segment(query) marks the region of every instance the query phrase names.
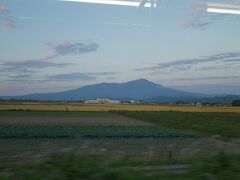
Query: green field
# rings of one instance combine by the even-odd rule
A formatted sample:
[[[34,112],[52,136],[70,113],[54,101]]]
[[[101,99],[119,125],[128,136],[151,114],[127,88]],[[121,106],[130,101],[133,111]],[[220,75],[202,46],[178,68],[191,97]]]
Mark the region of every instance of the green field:
[[[240,113],[210,113],[200,112],[202,113],[194,112],[176,112],[172,111],[164,112],[145,112],[147,111],[141,112],[137,111],[133,112],[127,111],[115,111],[114,113],[141,120],[153,123],[159,126],[164,127],[177,129],[182,130],[189,132],[193,132],[198,133],[204,136],[220,135],[227,138],[240,138]]]
[[[130,179],[164,179],[168,180],[172,179],[222,179],[237,180],[240,176],[240,146],[239,142],[240,132],[240,113],[216,113],[182,112],[168,111],[164,112],[136,111],[84,112],[28,111],[0,111],[0,163],[0,179],[96,179]],[[84,122],[92,120],[95,123],[106,120],[104,124],[100,125],[86,125]],[[132,122],[131,126],[127,123],[120,125],[120,121],[124,120],[127,122]],[[223,138],[211,138],[215,135],[219,135]],[[148,122],[141,125],[137,124],[140,122]],[[113,125],[108,125],[112,122],[118,122]],[[14,122],[8,124],[8,120]],[[37,124],[31,123],[37,120]]]
[[[179,132],[173,129],[162,128],[154,126],[132,126],[134,127],[128,126],[89,126],[67,125],[53,125],[49,126],[39,125],[6,125],[4,126],[0,126],[0,138],[5,139],[33,138],[37,139],[42,138],[193,138],[198,136],[189,133],[185,133]]]
[[[56,179],[64,180],[67,179],[82,179],[97,180],[101,179],[108,180],[153,180],[157,179],[172,180],[190,180],[194,179],[199,180],[211,179],[222,180],[238,180],[240,176],[240,155],[227,155],[223,153],[220,153],[210,158],[201,158],[185,161],[161,161],[160,159],[150,160],[112,159],[108,157],[86,157],[70,155],[60,156],[54,156],[44,162],[38,163],[16,163],[0,164],[0,179],[49,179],[51,180]]]

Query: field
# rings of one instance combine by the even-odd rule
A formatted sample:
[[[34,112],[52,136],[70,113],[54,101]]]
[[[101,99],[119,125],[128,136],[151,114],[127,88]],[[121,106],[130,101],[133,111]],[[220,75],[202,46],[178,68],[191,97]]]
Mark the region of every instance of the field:
[[[39,125],[61,125],[59,124],[65,125],[70,124],[85,126],[89,125],[96,126],[102,125],[102,126],[106,125],[110,126],[111,125],[123,125],[134,126],[139,125],[137,126],[146,125],[152,125],[149,123],[121,116],[115,114],[111,114],[106,112],[80,112],[82,113],[76,112],[49,112],[51,111],[45,112],[33,112],[25,111],[27,112],[21,111],[0,111],[0,124],[3,125],[34,125],[32,124]]]
[[[200,112],[235,112],[240,113],[240,107],[230,107],[216,106],[202,107],[188,106],[164,105],[131,105],[127,104],[115,105],[106,105],[102,104],[96,105],[87,104],[75,103],[19,103],[13,104],[3,103],[1,104],[0,105],[0,110],[22,110],[43,111],[76,111],[91,112],[116,110],[137,111],[167,111]]]
[[[158,111],[146,111],[151,106],[125,105],[117,106],[95,105],[55,105],[51,104],[41,105],[17,104],[19,105],[11,105],[10,111],[0,110],[0,179],[126,179],[236,179],[240,178],[240,150],[239,132],[240,126],[240,113],[228,112],[224,110],[205,112],[205,107],[190,107],[197,112],[182,112],[188,107],[184,107],[179,111],[168,111],[166,106],[154,106]],[[29,111],[40,107],[48,111]],[[56,109],[51,111],[53,107],[63,107],[63,111]],[[118,111],[130,107],[131,111]],[[79,112],[70,107],[82,108]],[[102,111],[95,108],[109,108]],[[171,108],[180,108],[180,106],[171,106]],[[233,108],[228,110],[239,110]],[[221,107],[211,107],[216,109]],[[159,111],[162,107],[164,111]],[[83,111],[86,107],[87,111]],[[144,111],[139,111],[144,108]]]
[[[113,159],[97,157],[65,156],[54,156],[45,162],[35,163],[28,163],[6,164],[0,165],[0,179],[58,179],[62,180],[69,179],[85,179],[96,180],[100,179],[109,180],[150,180],[154,179],[175,180],[209,179],[226,180],[239,180],[239,167],[240,156],[236,155],[226,155],[221,153],[210,158],[202,158],[189,161],[183,161],[167,162],[162,162],[158,159],[150,160],[141,160],[119,159]]]
[[[145,122],[153,123],[162,127],[172,128],[181,130],[185,130],[185,131],[198,133],[204,136],[209,136],[218,135],[222,136],[226,138],[240,138],[240,113],[212,113],[200,112],[202,113],[196,112],[155,112],[123,111],[116,111],[115,113],[126,116],[132,118],[143,120]]]

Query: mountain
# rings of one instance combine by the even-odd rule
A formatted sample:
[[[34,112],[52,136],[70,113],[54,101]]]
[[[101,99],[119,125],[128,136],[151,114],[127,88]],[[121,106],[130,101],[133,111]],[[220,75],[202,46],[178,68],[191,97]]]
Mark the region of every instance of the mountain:
[[[54,93],[32,94],[22,96],[0,97],[3,99],[7,99],[30,100],[40,100],[63,101],[77,101],[82,100],[95,99],[99,97],[105,98],[109,98],[119,100],[127,100],[131,99],[146,100],[153,99],[156,97],[175,97],[173,98],[180,97],[207,97],[206,95],[189,92],[182,91],[170,88],[164,87],[147,80],[143,79],[138,79],[140,80],[136,80],[124,83],[103,83],[92,85],[82,87],[77,89]]]

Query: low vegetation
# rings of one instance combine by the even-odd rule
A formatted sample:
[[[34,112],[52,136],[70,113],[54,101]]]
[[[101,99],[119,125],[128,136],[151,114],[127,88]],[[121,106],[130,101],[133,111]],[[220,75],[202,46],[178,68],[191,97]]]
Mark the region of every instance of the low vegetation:
[[[208,158],[200,158],[192,160],[175,162],[164,162],[158,159],[154,160],[113,159],[104,157],[83,157],[68,155],[63,156],[61,155],[52,157],[47,161],[39,163],[16,163],[0,164],[0,179],[74,179],[86,179],[95,180],[99,179],[112,180],[118,180],[122,179],[131,180],[140,180],[138,179],[146,180],[159,179],[172,180],[179,179],[177,180],[208,179],[215,179],[224,180],[228,179],[235,180],[239,179],[240,173],[240,155],[227,155],[223,153],[219,153],[216,156]]]
[[[232,106],[239,107],[240,107],[240,100],[235,100],[232,102]]]
[[[162,127],[178,129],[187,131],[200,133],[200,134],[208,136],[216,135],[220,135],[227,138],[240,138],[240,113],[214,113],[182,112],[176,112],[172,111],[164,112],[151,112],[141,111],[143,112],[135,111],[115,111],[114,113],[141,120],[153,123]]]
[[[0,179],[106,179],[116,180],[125,179],[145,179],[187,180],[194,179],[226,179],[237,180],[240,176],[240,156],[238,152],[239,144],[230,142],[235,138],[240,138],[240,113],[179,112],[173,111],[126,111],[94,112],[78,112],[66,111],[62,112],[52,111],[0,111],[0,118],[15,122],[11,124],[0,123],[0,155]],[[120,121],[119,117],[130,120],[135,119],[133,122],[148,122],[140,126],[136,123],[131,126],[118,124],[112,125],[107,124],[103,125],[87,125],[77,122],[71,123],[71,118],[76,119],[93,119],[97,122],[103,119],[108,119]],[[219,135],[231,139],[229,142],[222,142],[215,139],[201,138],[201,135],[210,137],[214,135]],[[27,123],[28,119],[35,120],[39,120],[39,124]],[[54,119],[57,123],[54,124],[46,123],[46,119],[50,121]],[[70,122],[60,124],[60,118]],[[226,152],[217,154],[220,150]]]
[[[189,133],[185,133],[179,132],[173,129],[161,128],[154,126],[89,126],[67,125],[2,125],[0,128],[0,139],[12,139],[33,138],[37,139],[42,138],[49,138],[53,139],[60,138],[190,138],[197,137]]]

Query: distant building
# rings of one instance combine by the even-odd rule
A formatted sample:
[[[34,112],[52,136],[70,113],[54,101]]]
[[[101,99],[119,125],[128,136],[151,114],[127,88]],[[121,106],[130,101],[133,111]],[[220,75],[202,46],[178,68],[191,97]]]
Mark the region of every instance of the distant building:
[[[135,101],[134,100],[130,100],[129,103],[131,104],[135,104]]]
[[[144,102],[143,101],[135,100],[131,100],[127,102],[129,103],[127,104],[143,104]]]
[[[197,107],[201,107],[203,105],[200,103],[195,103],[196,108]]]
[[[90,104],[121,104],[121,102],[117,100],[113,100],[106,98],[98,98],[94,100],[88,100],[83,103]]]

